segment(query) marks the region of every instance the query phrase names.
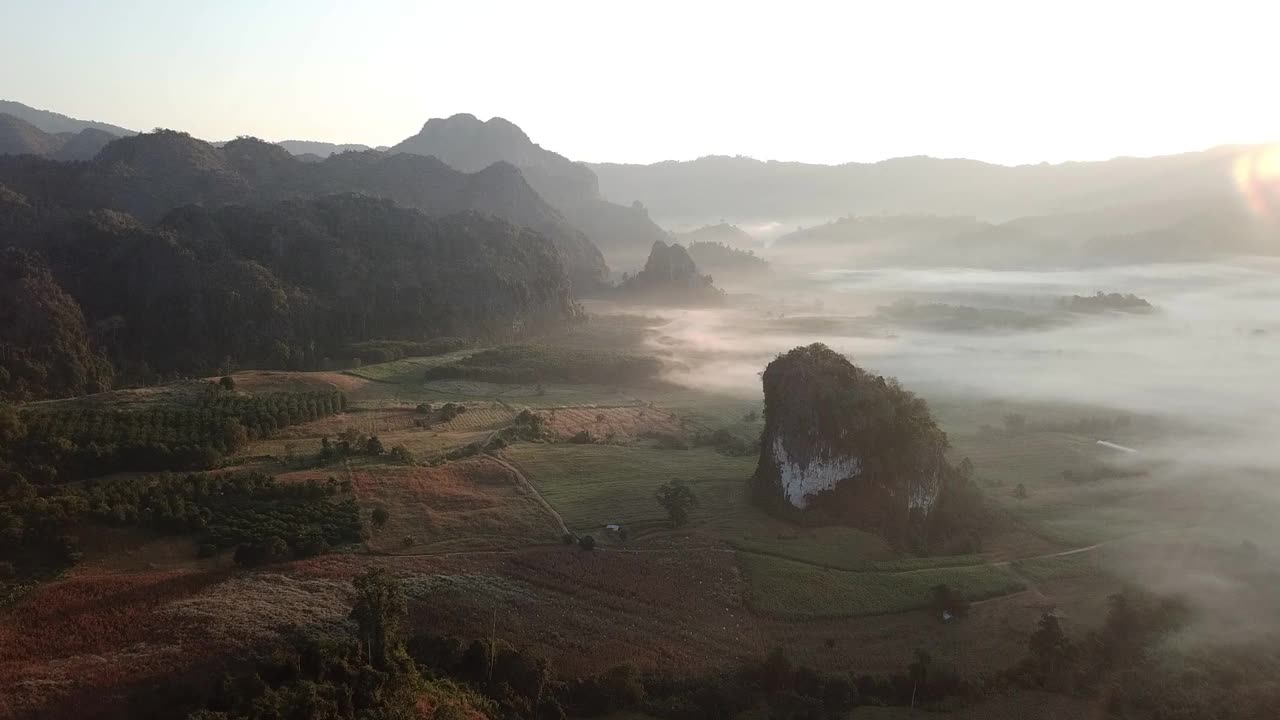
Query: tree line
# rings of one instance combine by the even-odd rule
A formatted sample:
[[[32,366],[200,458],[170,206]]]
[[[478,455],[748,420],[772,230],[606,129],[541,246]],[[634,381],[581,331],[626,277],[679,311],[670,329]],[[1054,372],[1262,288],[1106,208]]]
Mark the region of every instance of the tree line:
[[[0,469],[21,474],[31,483],[48,484],[125,470],[150,471],[211,469],[226,455],[237,451],[250,441],[292,425],[312,421],[344,411],[347,398],[339,391],[288,392],[253,395],[235,393],[209,383],[191,406],[154,405],[140,410],[123,410],[100,405],[27,406],[19,411],[0,409],[8,430],[0,435]]]
[[[322,553],[332,546],[360,541],[361,525],[356,504],[348,495],[350,488],[335,480],[285,484],[260,473],[214,473],[114,478],[87,481],[42,494],[29,484],[0,483],[0,580],[34,578],[78,562],[80,555],[76,529],[86,523],[145,529],[165,534],[192,535],[201,555],[212,555],[224,549],[237,548],[236,561],[250,565]]]

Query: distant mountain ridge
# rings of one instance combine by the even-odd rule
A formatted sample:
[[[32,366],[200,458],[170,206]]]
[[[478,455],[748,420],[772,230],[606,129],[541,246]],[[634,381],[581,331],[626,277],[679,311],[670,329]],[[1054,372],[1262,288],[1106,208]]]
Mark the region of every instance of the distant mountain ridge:
[[[642,205],[617,205],[601,198],[596,175],[587,165],[573,161],[537,145],[515,124],[498,117],[483,122],[471,114],[458,114],[447,118],[430,119],[417,134],[392,147],[389,152],[434,156],[460,171],[475,172],[496,162],[507,162],[520,169],[531,186],[549,203],[560,211],[572,225],[581,230],[616,264],[638,264],[655,242],[667,240],[667,234],[651,220]]]
[[[92,129],[105,132],[118,137],[133,135],[136,131],[107,123],[77,119],[55,112],[37,109],[15,101],[7,100],[0,100],[0,114],[8,114],[23,120],[49,134],[68,133],[78,133],[86,129]]]
[[[294,155],[313,155],[324,158],[334,154],[345,152],[362,152],[370,150],[386,151],[388,146],[380,146],[375,148],[362,144],[340,144],[316,141],[294,140],[283,140],[275,143]]]
[[[108,143],[116,139],[115,135],[93,128],[86,128],[76,133],[47,133],[36,126],[16,116],[0,113],[0,155],[14,155],[31,154],[62,161],[86,160],[92,158]]]
[[[604,197],[640,200],[662,221],[716,217],[786,220],[792,218],[834,218],[848,215],[905,214],[965,215],[997,223],[1024,216],[1087,211],[1104,207],[1183,197],[1211,195],[1224,196],[1234,192],[1233,169],[1239,155],[1260,148],[1222,147],[1203,151],[1166,156],[1009,167],[972,160],[905,157],[876,162],[827,165],[757,160],[745,157],[707,156],[691,161],[668,161],[650,165],[592,164]]]

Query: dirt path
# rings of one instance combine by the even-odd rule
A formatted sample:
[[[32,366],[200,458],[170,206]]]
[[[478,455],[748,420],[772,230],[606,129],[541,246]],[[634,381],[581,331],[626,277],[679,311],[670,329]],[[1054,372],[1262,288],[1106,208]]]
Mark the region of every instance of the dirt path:
[[[562,534],[571,534],[561,515],[543,496],[517,467],[500,456],[486,452],[485,455],[513,473],[518,481],[555,520],[559,527]]]

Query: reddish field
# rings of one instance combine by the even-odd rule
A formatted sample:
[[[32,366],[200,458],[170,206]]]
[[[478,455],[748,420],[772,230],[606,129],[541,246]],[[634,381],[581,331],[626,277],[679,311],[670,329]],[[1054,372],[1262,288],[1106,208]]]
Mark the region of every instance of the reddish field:
[[[168,603],[203,591],[222,578],[222,574],[170,572],[148,574],[81,576],[44,585],[0,616],[0,717],[17,717],[42,707],[39,717],[56,717],[50,707],[78,693],[93,692],[94,703],[63,715],[67,717],[93,717],[93,710],[102,710],[113,697],[112,691],[144,679],[178,670],[193,660],[227,649],[217,647],[200,626],[177,623],[161,611]]]
[[[391,516],[385,527],[375,530],[368,542],[370,548],[381,552],[418,553],[433,551],[525,546],[534,543],[554,542],[559,536],[556,523],[508,468],[487,457],[476,457],[433,467],[413,467],[379,464],[356,468],[352,474],[355,495],[362,508],[371,513],[374,507],[386,508]]]

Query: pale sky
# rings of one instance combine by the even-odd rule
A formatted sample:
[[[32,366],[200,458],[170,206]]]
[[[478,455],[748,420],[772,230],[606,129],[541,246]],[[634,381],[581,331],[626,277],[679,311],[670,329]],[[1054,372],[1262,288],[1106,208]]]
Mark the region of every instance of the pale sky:
[[[1280,141],[1280,2],[995,1],[733,2],[648,0],[637,2],[330,0],[116,0],[0,0],[0,98],[137,129],[169,127],[214,140],[248,134],[266,138],[392,144],[415,132],[426,119],[462,112],[509,118],[540,144],[579,161],[649,162],[721,154],[828,163],[877,160],[904,155],[967,157],[1006,164],[1171,153],[1222,144]]]

